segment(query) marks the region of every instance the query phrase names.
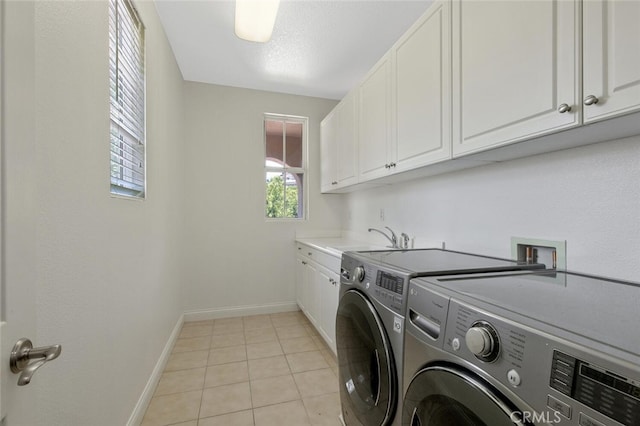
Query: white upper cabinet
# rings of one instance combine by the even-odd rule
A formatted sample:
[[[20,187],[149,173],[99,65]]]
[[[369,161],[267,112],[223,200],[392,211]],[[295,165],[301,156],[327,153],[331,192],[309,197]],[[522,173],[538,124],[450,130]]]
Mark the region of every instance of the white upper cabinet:
[[[357,149],[358,145],[357,124],[357,92],[353,91],[344,98],[325,118],[321,124],[321,192],[328,192],[357,183],[358,175],[357,168],[358,154]]]
[[[359,88],[359,180],[364,181],[386,175],[393,160],[390,160],[391,112],[391,96],[390,92],[391,80],[391,72],[390,55],[386,54],[367,75],[364,79]]]
[[[451,158],[450,105],[451,94],[450,39],[450,2],[443,1],[435,4],[410,29],[376,65],[365,78],[360,86],[359,157],[359,181],[363,182],[395,173],[409,170]]]
[[[556,0],[514,1],[468,1],[454,0],[452,13],[453,91],[453,157],[495,147],[580,125],[579,72],[579,2]]]
[[[583,111],[585,123],[633,111],[640,110],[640,1],[587,0],[583,4],[583,18],[584,22],[583,37],[584,70]]]
[[[337,106],[322,120],[321,124],[320,139],[320,151],[321,159],[320,163],[321,173],[321,192],[328,192],[335,188],[338,182],[336,173],[337,165],[337,143],[336,139],[337,127]]]
[[[337,143],[336,176],[339,188],[356,183],[357,183],[358,140],[357,111],[357,91],[353,91],[344,98],[338,108],[336,138]]]
[[[392,48],[393,71],[392,69],[393,119],[392,127],[394,132],[390,162],[397,163],[390,171],[403,171],[451,158],[450,108],[451,104],[450,7],[450,2],[446,1],[433,5],[428,11]]]
[[[323,154],[323,192],[369,182],[373,185],[476,165],[478,161],[498,161],[639,134],[640,121],[640,0],[437,0],[368,73],[359,85],[322,124]],[[334,142],[326,148],[332,152],[324,154],[325,138]],[[469,162],[445,160],[467,156]],[[326,158],[336,158],[331,164],[324,164]],[[586,128],[581,125],[602,121]],[[416,170],[437,163],[434,167]]]

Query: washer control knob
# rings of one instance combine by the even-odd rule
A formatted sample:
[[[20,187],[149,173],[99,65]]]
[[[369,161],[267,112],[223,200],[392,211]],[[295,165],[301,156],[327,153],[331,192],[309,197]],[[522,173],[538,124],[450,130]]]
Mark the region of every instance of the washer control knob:
[[[465,341],[468,348],[478,359],[487,362],[491,362],[497,359],[500,351],[499,340],[497,332],[489,323],[483,322],[476,322],[466,331]]]
[[[365,276],[365,271],[363,266],[358,266],[354,269],[353,276],[353,281],[356,282],[356,281],[361,282],[364,280]]]

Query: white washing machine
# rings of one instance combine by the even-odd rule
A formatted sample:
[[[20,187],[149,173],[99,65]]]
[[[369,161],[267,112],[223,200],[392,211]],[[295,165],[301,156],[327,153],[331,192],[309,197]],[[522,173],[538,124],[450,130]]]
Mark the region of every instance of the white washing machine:
[[[511,425],[639,426],[640,420],[640,284],[565,272],[547,271],[460,277],[444,277],[413,280],[410,285],[405,338],[403,425],[420,426],[496,426]]]
[[[393,250],[344,253],[342,258],[340,296],[336,325],[336,337],[339,371],[339,380],[343,418],[347,426],[375,426],[400,424],[401,418],[397,413],[402,411],[402,384],[404,332],[409,281],[417,277],[462,273],[466,274],[539,268],[544,266],[520,264],[514,261],[439,249],[418,249],[414,250]]]

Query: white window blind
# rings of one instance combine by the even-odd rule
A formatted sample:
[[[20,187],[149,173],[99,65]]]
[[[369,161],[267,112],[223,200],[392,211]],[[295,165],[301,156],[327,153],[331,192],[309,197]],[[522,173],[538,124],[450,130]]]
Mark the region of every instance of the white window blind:
[[[111,182],[111,193],[140,198],[145,197],[145,91],[144,46],[144,27],[130,0],[110,0],[109,26],[110,108]]]

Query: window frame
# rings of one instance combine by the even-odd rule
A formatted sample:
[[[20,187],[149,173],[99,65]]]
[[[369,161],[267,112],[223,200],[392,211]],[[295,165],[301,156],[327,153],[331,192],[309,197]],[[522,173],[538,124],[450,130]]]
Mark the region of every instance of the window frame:
[[[147,198],[147,104],[146,41],[145,26],[132,0],[109,0],[109,134],[110,165],[109,167],[110,197],[143,201]],[[124,14],[127,21],[123,26],[130,29],[126,34],[129,38],[136,37],[139,44],[139,48],[134,55],[127,55],[128,61],[134,60],[141,77],[132,82],[133,78],[125,80],[126,84],[134,90],[141,88],[139,103],[131,106],[126,110],[115,108],[119,101],[118,79],[121,72],[124,76],[132,71],[121,71],[120,57],[121,51],[118,41],[118,32]],[[136,141],[141,145],[142,183],[138,188],[129,188],[118,181],[127,183],[126,179],[121,179],[112,175],[113,166],[123,164],[114,163],[113,156],[114,152],[113,147],[114,127],[122,142],[124,136]],[[122,124],[124,115],[139,106],[142,110],[135,122],[140,137],[137,137],[135,129],[130,131]],[[112,79],[116,84],[116,90],[114,95],[112,88]],[[136,185],[133,178],[128,182],[131,186]],[[111,64],[112,60],[115,64],[113,70]],[[124,48],[130,48],[130,42]],[[125,11],[119,11],[121,7]],[[138,101],[134,98],[133,103]]]
[[[302,208],[302,215],[295,217],[268,217],[263,209],[263,216],[267,222],[277,222],[304,221],[308,220],[309,215],[308,180],[309,175],[308,170],[308,153],[309,149],[308,138],[309,118],[302,116],[272,113],[263,113],[263,163],[264,167],[263,176],[264,181],[263,186],[264,201],[266,204],[266,173],[271,172],[297,175],[300,174],[303,176],[301,188],[302,195],[300,203]],[[286,123],[298,123],[302,124],[302,144],[301,167],[291,167],[285,164],[281,167],[271,167],[266,165],[266,161],[270,159],[267,155],[267,136],[266,123],[268,120],[275,121],[282,121],[284,130],[286,127]],[[286,133],[283,134],[283,160],[286,161]]]

